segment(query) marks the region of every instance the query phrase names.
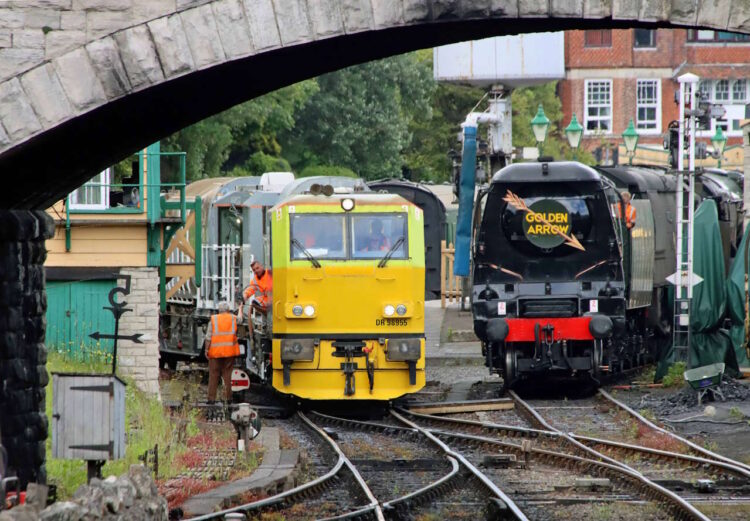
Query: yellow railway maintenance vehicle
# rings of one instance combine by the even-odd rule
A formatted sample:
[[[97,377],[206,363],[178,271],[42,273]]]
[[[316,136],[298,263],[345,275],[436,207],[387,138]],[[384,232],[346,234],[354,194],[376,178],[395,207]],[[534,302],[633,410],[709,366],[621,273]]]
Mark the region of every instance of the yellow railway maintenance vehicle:
[[[424,330],[424,227],[422,210],[397,195],[380,193],[334,193],[332,188],[324,186],[325,195],[304,194],[285,199],[269,211],[271,260],[273,277],[272,311],[266,319],[272,328],[258,324],[258,314],[254,317],[253,368],[279,392],[310,400],[367,400],[388,401],[419,390],[425,385]]]

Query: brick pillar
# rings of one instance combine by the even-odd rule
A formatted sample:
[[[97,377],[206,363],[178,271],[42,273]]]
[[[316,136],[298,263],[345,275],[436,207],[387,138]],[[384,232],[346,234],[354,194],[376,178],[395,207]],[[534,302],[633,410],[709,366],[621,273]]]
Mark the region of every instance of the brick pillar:
[[[119,334],[124,335],[143,334],[140,344],[122,340],[118,344],[118,372],[126,376],[132,377],[140,389],[159,396],[158,378],[159,374],[159,274],[157,268],[122,268],[119,273],[131,276],[131,292],[123,299],[128,303],[127,307],[133,310],[122,315],[119,328]]]
[[[10,469],[19,477],[23,488],[30,482],[46,483],[45,456],[45,442],[48,431],[48,423],[45,413],[45,387],[48,382],[46,367],[47,352],[44,344],[46,300],[43,263],[46,257],[45,240],[52,237],[54,230],[53,220],[42,211],[16,211],[0,210],[0,429],[2,444],[7,449]]]

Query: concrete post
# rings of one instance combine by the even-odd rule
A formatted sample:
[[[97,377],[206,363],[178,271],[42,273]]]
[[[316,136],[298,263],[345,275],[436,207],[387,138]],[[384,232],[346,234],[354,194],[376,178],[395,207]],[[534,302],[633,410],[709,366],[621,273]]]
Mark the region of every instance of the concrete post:
[[[0,210],[0,427],[2,445],[7,449],[10,470],[16,473],[23,489],[29,482],[46,483],[45,458],[45,441],[49,430],[45,411],[45,387],[49,381],[46,369],[47,351],[44,344],[45,330],[46,295],[43,263],[46,257],[45,240],[52,237],[54,230],[53,220],[42,211]]]

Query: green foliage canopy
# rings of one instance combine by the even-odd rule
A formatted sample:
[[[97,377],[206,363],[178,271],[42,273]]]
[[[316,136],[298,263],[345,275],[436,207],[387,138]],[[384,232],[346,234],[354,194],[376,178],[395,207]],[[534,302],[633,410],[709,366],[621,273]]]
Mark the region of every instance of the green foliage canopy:
[[[281,149],[277,137],[280,132],[291,129],[295,123],[295,114],[319,88],[315,80],[309,80],[273,92],[242,104],[183,129],[162,141],[162,149],[166,151],[187,151],[187,180],[193,180],[205,177],[218,177],[234,170],[234,175],[260,175],[269,164],[268,157],[280,157]]]
[[[542,104],[545,114],[551,120],[544,146],[544,155],[550,156],[560,159],[573,159],[573,151],[568,144],[564,132],[564,128],[569,122],[563,122],[562,104],[557,94],[557,82],[550,82],[536,86],[519,88],[513,91],[512,98],[513,122],[512,120],[513,143],[514,147],[533,147],[537,145],[530,123],[537,111],[538,105]],[[595,164],[594,156],[580,148],[576,159],[586,164]]]
[[[424,50],[350,67],[287,87],[239,105],[184,129],[161,141],[163,151],[187,151],[187,179],[191,181],[205,177],[258,175],[268,171],[294,171],[301,175],[356,175],[368,179],[401,176],[402,172],[409,171],[413,180],[445,181],[450,179],[451,168],[448,151],[461,149],[457,139],[461,123],[482,98],[485,91],[474,87],[436,82],[432,76],[432,50]],[[573,158],[573,153],[564,137],[561,104],[554,82],[537,86],[517,89],[512,93],[514,147],[536,146],[530,122],[540,102],[551,122],[544,153],[559,158]],[[590,165],[595,161],[590,154],[579,150],[578,159]]]
[[[430,101],[436,85],[429,64],[418,60],[414,53],[366,63],[324,75],[317,78],[319,89],[298,113],[296,124],[283,138],[284,151],[295,169],[300,170],[312,165],[333,165],[346,167],[367,179],[400,176],[404,162],[402,153],[411,143],[410,123],[416,119],[431,119]]]

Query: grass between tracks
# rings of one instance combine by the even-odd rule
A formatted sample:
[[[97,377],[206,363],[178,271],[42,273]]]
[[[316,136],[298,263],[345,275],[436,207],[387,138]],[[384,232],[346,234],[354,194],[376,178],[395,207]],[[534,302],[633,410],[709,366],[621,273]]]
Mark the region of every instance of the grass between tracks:
[[[102,470],[104,476],[121,474],[126,472],[131,464],[138,464],[141,455],[158,444],[159,472],[157,480],[161,493],[167,497],[171,507],[179,505],[187,498],[195,494],[215,487],[221,483],[200,479],[176,478],[187,470],[202,466],[205,457],[202,452],[208,450],[233,448],[235,441],[234,430],[223,425],[209,425],[199,422],[198,411],[192,410],[178,414],[170,412],[156,397],[140,391],[132,380],[125,376],[126,386],[126,453],[124,459],[106,462]],[[81,460],[64,460],[51,457],[51,433],[47,441],[47,464],[48,482],[57,486],[59,499],[70,498],[79,486],[86,483],[86,463]],[[48,358],[47,369],[51,376],[51,372],[111,373],[111,354],[91,352],[84,358],[72,359],[68,356],[51,350]],[[254,452],[248,458],[239,460],[232,477],[249,472],[258,464]],[[46,395],[46,413],[52,426],[52,391],[50,382]]]

